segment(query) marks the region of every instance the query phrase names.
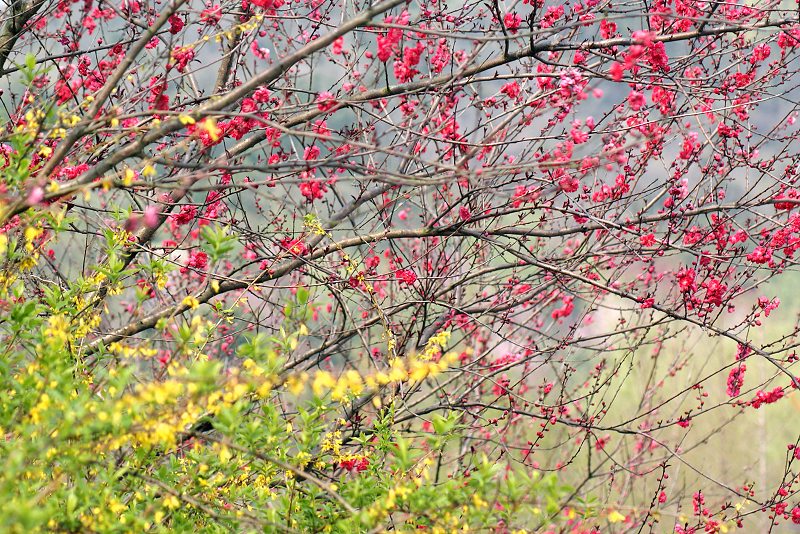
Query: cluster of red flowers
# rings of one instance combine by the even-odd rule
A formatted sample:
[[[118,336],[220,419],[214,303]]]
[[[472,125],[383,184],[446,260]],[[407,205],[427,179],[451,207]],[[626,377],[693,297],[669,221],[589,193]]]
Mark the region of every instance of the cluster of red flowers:
[[[362,472],[368,469],[370,464],[368,458],[364,457],[357,457],[355,458],[348,458],[344,459],[339,462],[339,466],[344,469],[348,471],[355,472]]]
[[[417,279],[417,275],[413,271],[406,269],[400,269],[395,271],[395,278],[399,281],[401,285],[412,285]]]
[[[751,406],[756,409],[760,408],[764,404],[769,404],[774,403],[784,397],[784,391],[782,387],[777,387],[772,390],[767,392],[768,391],[759,390],[754,398],[750,402]]]

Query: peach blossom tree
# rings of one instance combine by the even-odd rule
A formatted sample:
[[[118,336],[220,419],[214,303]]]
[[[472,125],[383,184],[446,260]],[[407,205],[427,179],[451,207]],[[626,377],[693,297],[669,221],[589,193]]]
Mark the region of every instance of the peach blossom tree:
[[[692,532],[761,531],[800,521],[800,431],[796,428],[798,326],[795,255],[800,246],[800,141],[798,73],[800,30],[794,2],[550,0],[393,0],[367,1],[283,0],[15,0],[4,7],[0,38],[0,168],[0,372],[1,530],[9,532],[405,532]]]

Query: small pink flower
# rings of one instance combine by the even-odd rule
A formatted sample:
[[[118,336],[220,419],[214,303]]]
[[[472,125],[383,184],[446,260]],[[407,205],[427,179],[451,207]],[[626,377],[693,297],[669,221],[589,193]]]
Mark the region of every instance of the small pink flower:
[[[268,49],[259,47],[258,41],[253,41],[251,45],[251,51],[256,58],[263,60],[269,59],[270,53]]]
[[[633,111],[637,111],[641,109],[646,103],[644,95],[638,91],[632,91],[628,96],[628,105]]]
[[[26,200],[27,204],[31,206],[34,206],[40,203],[44,198],[44,191],[42,187],[36,186],[30,192]]]
[[[619,62],[614,62],[609,69],[609,73],[613,81],[621,81],[624,75],[624,68]]]
[[[328,111],[336,105],[336,101],[333,94],[327,91],[323,91],[318,94],[317,99],[317,106],[319,110],[323,112]]]
[[[517,14],[512,12],[513,13],[507,13],[504,17],[504,23],[506,28],[513,34],[517,32],[521,24],[522,20],[521,16]]]
[[[342,55],[343,51],[344,37],[338,37],[334,42],[332,46],[332,53],[335,55]]]
[[[222,12],[220,4],[216,4],[211,7],[202,10],[200,17],[201,22],[208,25],[216,25],[220,20],[222,16]]]
[[[145,208],[143,219],[145,225],[149,228],[154,228],[158,225],[159,221],[159,211],[156,205],[150,205]]]

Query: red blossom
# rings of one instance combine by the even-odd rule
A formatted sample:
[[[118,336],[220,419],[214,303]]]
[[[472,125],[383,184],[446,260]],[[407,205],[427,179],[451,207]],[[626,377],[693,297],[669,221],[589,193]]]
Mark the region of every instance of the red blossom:
[[[396,270],[394,274],[396,279],[400,282],[401,285],[412,285],[417,280],[417,276],[413,271],[406,269],[400,269]]]
[[[190,253],[185,265],[180,268],[180,271],[183,275],[191,270],[201,270],[205,269],[208,263],[208,256],[203,250],[192,250]]]
[[[646,103],[644,96],[641,92],[635,91],[631,91],[628,96],[628,104],[631,109],[635,111],[639,111]]]
[[[268,12],[272,12],[276,9],[280,8],[284,4],[284,0],[249,0],[252,4],[261,8]],[[248,0],[243,0],[244,3]]]
[[[308,253],[308,248],[306,244],[303,240],[286,237],[280,241],[281,248],[287,251],[291,254],[297,256],[302,256]]]
[[[500,92],[508,96],[509,98],[516,99],[519,95],[521,91],[519,84],[516,82],[510,82],[502,86]]]
[[[174,66],[178,72],[184,72],[188,63],[192,61],[195,56],[194,48],[186,46],[188,47],[179,47],[173,50],[171,54]]]
[[[765,316],[769,317],[770,313],[774,310],[778,308],[780,304],[780,299],[776,298],[772,299],[763,296],[759,297],[757,302],[759,307],[764,311]]]
[[[183,28],[185,24],[182,18],[178,14],[174,14],[169,17],[168,21],[170,25],[169,32],[174,35],[180,33]]]
[[[320,111],[325,112],[330,110],[336,106],[336,101],[333,94],[329,92],[325,91],[317,94],[317,107]]]
[[[522,21],[522,17],[515,12],[511,12],[505,14],[503,22],[505,26],[512,34],[517,33]]]
[[[399,44],[403,37],[403,31],[397,28],[390,28],[385,35],[377,36],[378,58],[381,62],[385,63],[398,51]],[[400,25],[406,25],[409,19],[409,15],[406,10],[397,18],[390,16],[385,18],[385,23],[394,23]]]
[[[222,10],[220,4],[214,4],[213,6],[202,10],[201,12],[200,19],[203,24],[214,25],[218,24],[221,19],[222,15]]]
[[[308,202],[312,202],[318,199],[322,199],[328,190],[327,186],[324,181],[318,179],[308,178],[300,182],[299,188],[301,195],[306,198]]]
[[[356,457],[354,458],[348,458],[340,461],[339,466],[344,469],[348,471],[355,472],[362,472],[368,469],[370,464],[369,460],[365,457],[360,458]]]
[[[332,49],[332,53],[335,55],[342,55],[343,53],[343,49],[344,39],[343,37],[339,37],[333,42]]]
[[[752,252],[747,255],[747,260],[759,264],[764,264],[769,262],[772,258],[772,251],[769,247],[757,246]]]
[[[178,226],[182,226],[187,224],[194,220],[197,216],[198,210],[197,206],[193,205],[186,205],[181,207],[179,213],[170,216],[170,221],[174,224]]]
[[[743,364],[739,364],[730,371],[727,381],[727,388],[726,392],[729,397],[735,397],[739,395],[741,391],[741,388],[744,382],[744,374],[746,370],[746,366]]]
[[[794,524],[800,524],[800,506],[796,506],[792,509],[791,514],[791,519]]]
[[[551,313],[552,318],[557,320],[561,318],[568,317],[573,312],[574,308],[574,302],[573,304],[574,297],[570,295],[566,295],[561,298],[562,306]]]
[[[770,391],[759,390],[754,398],[750,402],[751,406],[756,409],[760,408],[764,404],[769,404],[774,403],[781,399],[784,395],[784,391],[782,387],[777,387]]]

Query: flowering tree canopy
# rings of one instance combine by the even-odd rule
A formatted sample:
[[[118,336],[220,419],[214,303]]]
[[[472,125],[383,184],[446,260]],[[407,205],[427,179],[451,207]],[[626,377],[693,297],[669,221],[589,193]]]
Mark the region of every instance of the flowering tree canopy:
[[[553,532],[765,530],[784,523],[800,523],[800,433],[796,421],[798,329],[795,256],[800,246],[799,20],[796,2],[547,0],[472,1],[176,0],[18,0],[5,7],[0,34],[0,92],[4,122],[0,142],[0,378],[2,531],[112,532],[173,531],[333,532],[428,531]]]

